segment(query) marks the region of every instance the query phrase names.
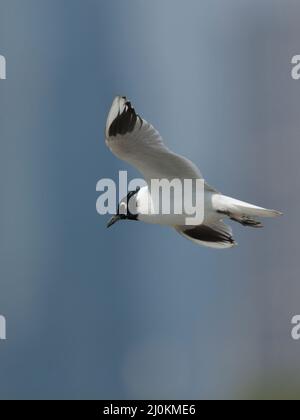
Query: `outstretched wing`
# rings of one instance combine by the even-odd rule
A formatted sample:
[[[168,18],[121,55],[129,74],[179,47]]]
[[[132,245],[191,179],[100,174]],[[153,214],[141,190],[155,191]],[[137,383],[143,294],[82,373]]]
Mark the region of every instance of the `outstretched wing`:
[[[175,228],[178,233],[197,244],[212,248],[220,249],[229,248],[233,247],[237,245],[232,235],[232,231],[231,227],[225,224],[222,220],[219,220],[209,224],[205,224],[197,226],[179,226]]]
[[[142,174],[147,182],[149,183],[151,179],[197,179],[202,178],[200,171],[192,162],[185,158],[172,152],[165,146],[159,133],[156,129],[137,114],[129,101],[124,97],[115,97],[107,119],[106,130],[106,144],[117,157],[127,162],[138,169]]]

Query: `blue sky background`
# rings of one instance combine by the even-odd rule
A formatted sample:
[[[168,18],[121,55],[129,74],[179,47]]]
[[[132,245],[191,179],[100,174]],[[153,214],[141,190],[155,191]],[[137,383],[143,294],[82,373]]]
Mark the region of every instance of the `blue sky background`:
[[[299,215],[299,115],[300,83],[291,79],[291,57],[300,53],[299,2],[291,0],[225,0],[0,0],[0,53],[7,58],[7,81],[0,81],[0,314],[6,315],[8,340],[0,343],[0,398],[93,398],[108,399],[169,398],[173,399],[232,398],[271,394],[283,395],[298,388],[300,344],[291,340],[291,317],[300,312]],[[96,183],[101,178],[118,179],[118,170],[127,169],[131,177],[140,176],[135,170],[115,158],[104,145],[104,123],[112,100],[116,94],[128,95],[141,114],[159,129],[168,146],[194,160],[200,167],[208,182],[229,195],[285,212],[284,218],[266,221],[264,230],[246,229],[237,225],[233,227],[239,248],[220,252],[195,246],[169,229],[135,223],[121,223],[109,231],[105,228],[107,219],[96,214]]]

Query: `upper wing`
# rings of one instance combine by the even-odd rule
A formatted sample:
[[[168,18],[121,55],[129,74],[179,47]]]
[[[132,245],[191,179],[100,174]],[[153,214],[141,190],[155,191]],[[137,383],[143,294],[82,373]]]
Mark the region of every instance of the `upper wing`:
[[[165,146],[161,137],[157,130],[138,115],[125,97],[116,97],[109,113],[106,126],[106,144],[117,157],[129,163],[135,167],[141,172],[148,183],[152,179],[197,179],[202,178],[200,171],[192,162],[185,158],[172,152]]]

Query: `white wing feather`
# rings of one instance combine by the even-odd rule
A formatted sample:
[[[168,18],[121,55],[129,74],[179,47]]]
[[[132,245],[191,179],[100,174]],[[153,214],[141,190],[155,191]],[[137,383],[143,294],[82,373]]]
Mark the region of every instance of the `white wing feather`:
[[[125,97],[115,97],[107,119],[106,130],[106,143],[110,150],[119,158],[127,162],[138,169],[143,175],[149,185],[150,179],[197,179],[202,178],[200,171],[192,162],[185,158],[170,151],[164,144],[159,132],[151,125],[137,114],[131,104]]]

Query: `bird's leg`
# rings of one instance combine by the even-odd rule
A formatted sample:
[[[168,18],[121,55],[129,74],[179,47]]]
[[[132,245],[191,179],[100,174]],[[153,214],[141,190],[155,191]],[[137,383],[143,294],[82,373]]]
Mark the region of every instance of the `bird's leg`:
[[[249,216],[241,216],[235,215],[232,213],[228,211],[218,211],[219,214],[222,214],[226,216],[232,220],[239,223],[244,226],[247,226],[257,228],[262,228],[263,226],[263,224],[259,221],[253,218],[247,217]]]

